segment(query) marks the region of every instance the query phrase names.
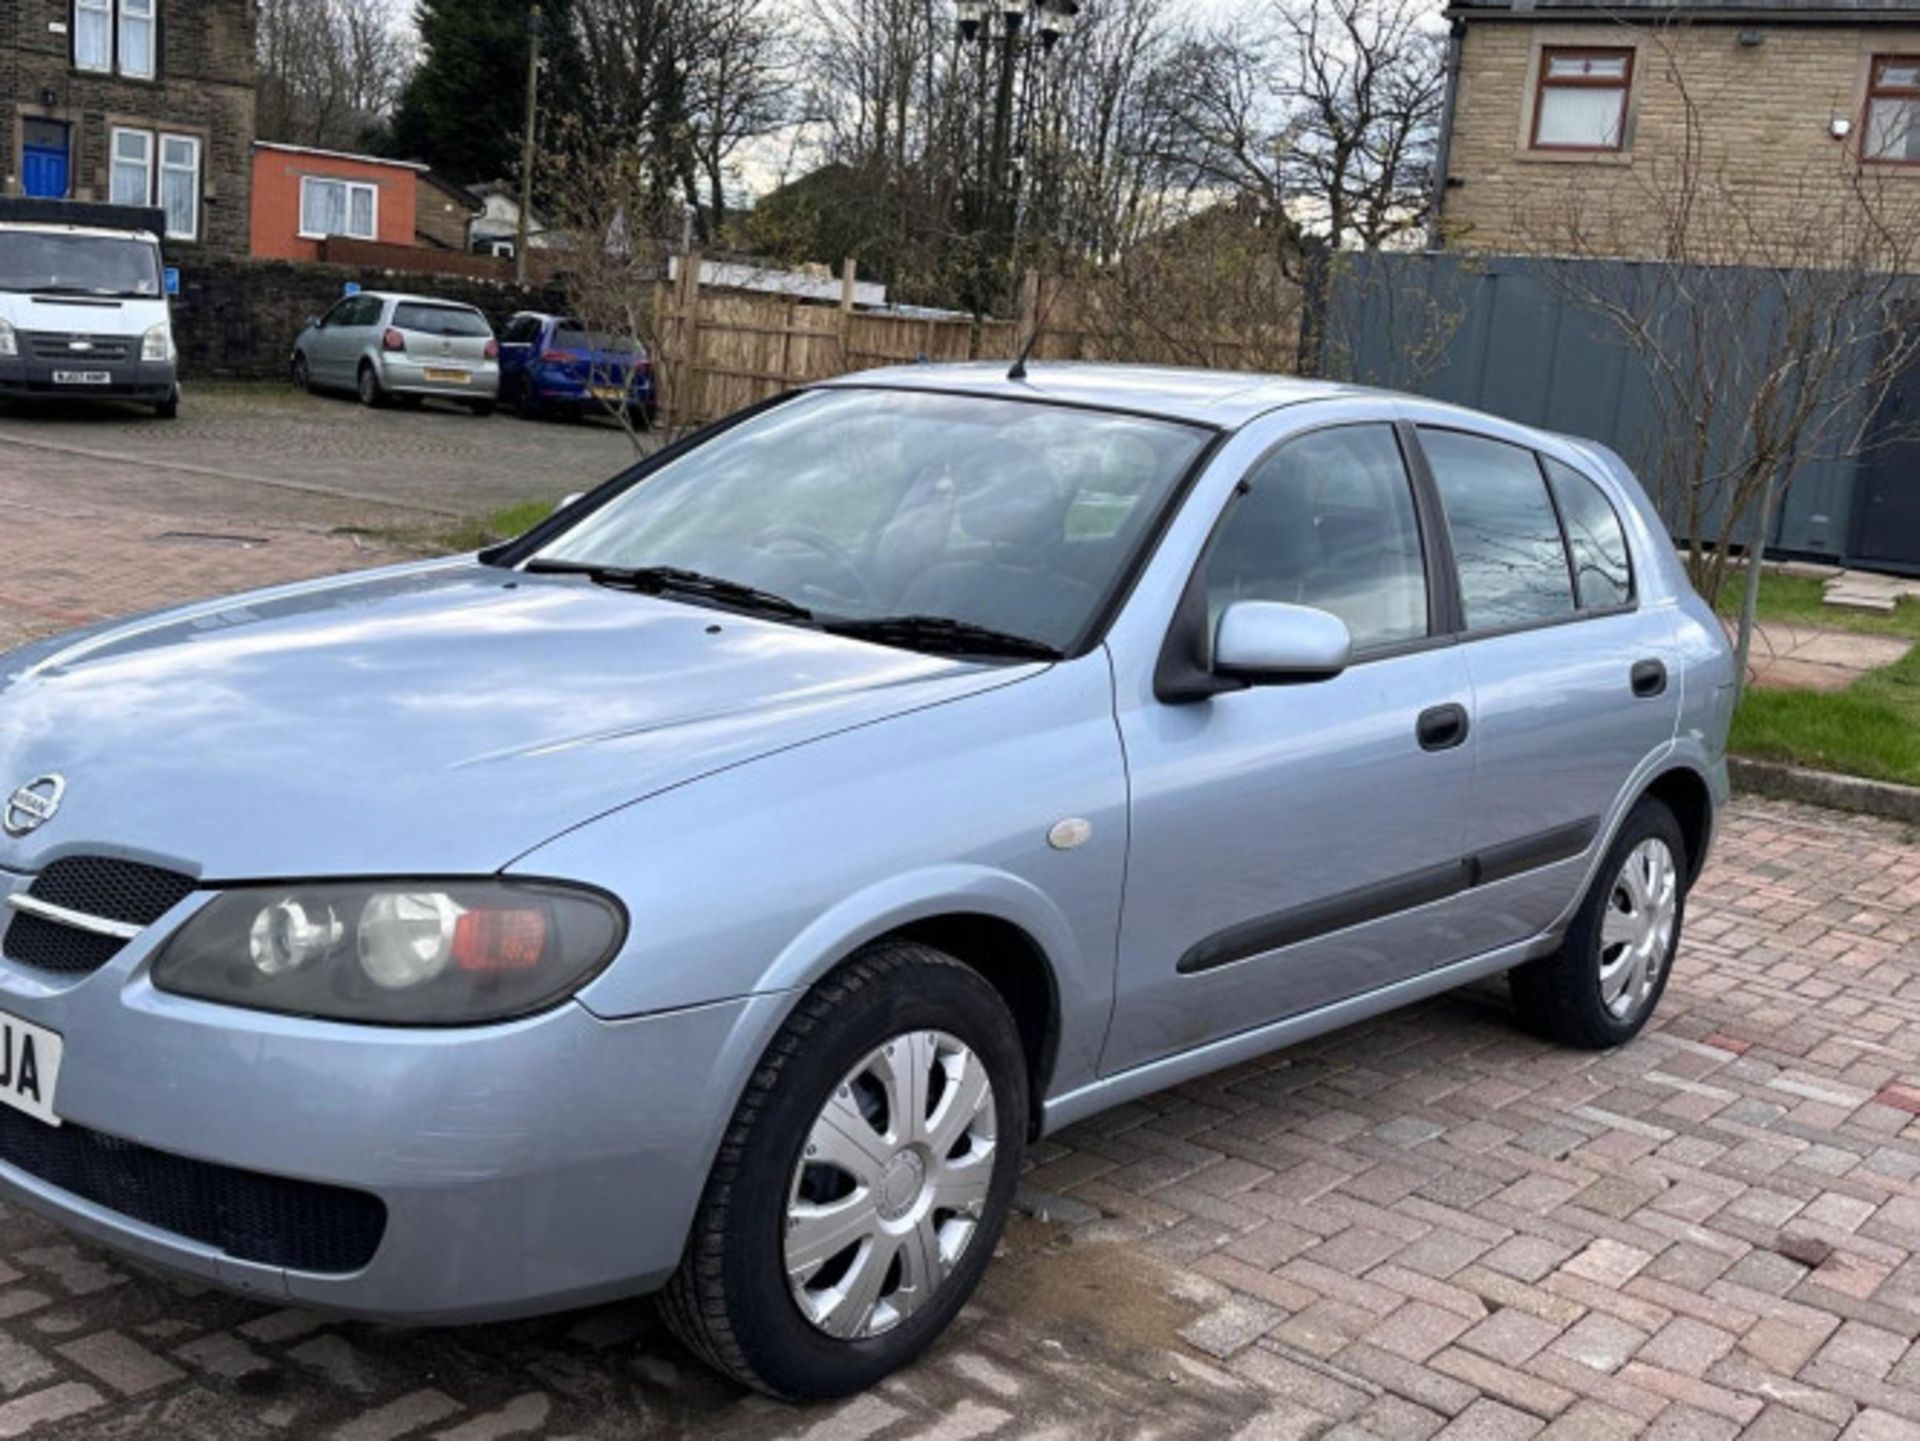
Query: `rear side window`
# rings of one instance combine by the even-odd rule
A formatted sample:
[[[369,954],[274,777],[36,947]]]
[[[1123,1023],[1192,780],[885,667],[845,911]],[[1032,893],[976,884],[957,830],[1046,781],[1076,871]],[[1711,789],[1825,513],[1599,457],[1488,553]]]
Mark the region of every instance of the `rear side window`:
[[[537,338],[541,323],[537,316],[526,315],[516,317],[510,321],[501,338],[504,344],[530,344]]]
[[[462,338],[491,337],[490,325],[480,313],[471,309],[414,303],[402,303],[395,308],[393,323],[399,329],[431,335]]]
[[[1207,561],[1210,609],[1215,622],[1226,605],[1239,600],[1279,601],[1321,608],[1345,620],[1357,651],[1426,636],[1428,632],[1427,585],[1419,527],[1408,474],[1391,426],[1359,425],[1314,432],[1287,443],[1252,472],[1249,489],[1228,514]]]
[[[613,332],[591,331],[572,323],[557,330],[554,339],[555,346],[564,349],[599,352],[628,356],[639,354],[642,348],[637,339]]]
[[[1468,630],[1483,630],[1564,618],[1575,611],[1570,569],[1556,514],[1533,451],[1453,430],[1421,429],[1420,438],[1442,499],[1458,570]]]
[[[1582,609],[1597,609],[1626,604],[1633,596],[1630,556],[1619,517],[1604,493],[1581,473],[1551,458],[1541,457],[1557,502],[1573,563],[1578,600]]]

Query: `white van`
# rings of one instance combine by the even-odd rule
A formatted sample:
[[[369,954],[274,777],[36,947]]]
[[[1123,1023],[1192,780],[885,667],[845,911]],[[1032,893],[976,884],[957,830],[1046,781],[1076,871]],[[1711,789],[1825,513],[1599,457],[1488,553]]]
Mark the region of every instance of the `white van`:
[[[151,405],[158,417],[175,418],[179,403],[176,359],[159,237],[165,227],[162,213],[138,208],[26,199],[0,199],[0,397],[131,401]]]

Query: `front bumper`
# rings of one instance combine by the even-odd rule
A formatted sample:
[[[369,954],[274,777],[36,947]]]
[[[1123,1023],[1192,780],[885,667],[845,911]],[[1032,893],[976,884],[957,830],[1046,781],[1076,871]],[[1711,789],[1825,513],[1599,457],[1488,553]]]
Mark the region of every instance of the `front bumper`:
[[[259,1264],[52,1185],[0,1150],[0,1190],[103,1245],[225,1288],[348,1315],[411,1324],[480,1321],[544,1312],[654,1289],[676,1266],[714,1151],[746,1077],[786,1010],[782,996],[750,997],[648,1017],[605,1021],[575,1002],[509,1025],[438,1030],[355,1026],[268,1015],[166,995],[150,985],[147,967],[159,940],[205,900],[193,896],[97,972],[71,979],[0,960],[0,1009],[62,1034],[65,1049],[53,1105],[64,1122],[176,1157],[372,1194],[385,1207],[385,1227],[370,1261],[349,1274]],[[0,872],[0,899],[28,881]]]
[[[0,397],[18,399],[52,399],[94,401],[129,401],[156,403],[169,399],[176,389],[177,375],[174,362],[146,362],[135,360],[95,361],[82,356],[67,360],[51,360],[23,356],[0,358]],[[55,383],[55,371],[107,372],[111,378],[108,384]]]

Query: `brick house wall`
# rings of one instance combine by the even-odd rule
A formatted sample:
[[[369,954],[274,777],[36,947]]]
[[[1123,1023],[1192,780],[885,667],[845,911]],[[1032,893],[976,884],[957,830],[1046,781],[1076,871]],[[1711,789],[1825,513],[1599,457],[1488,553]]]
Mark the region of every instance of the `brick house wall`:
[[[306,178],[331,179],[372,186],[375,193],[376,242],[404,246],[414,245],[419,167],[410,164],[259,143],[253,150],[251,254],[256,258],[307,261],[320,261],[322,238],[302,235],[302,189]]]
[[[1920,5],[1910,23],[1771,23],[1768,16],[1721,23],[1699,20],[1644,24],[1557,15],[1547,7],[1524,13],[1455,8],[1467,22],[1459,36],[1459,70],[1441,232],[1454,248],[1501,253],[1594,253],[1644,257],[1668,253],[1665,229],[1687,166],[1689,109],[1698,118],[1696,188],[1703,196],[1688,243],[1691,256],[1719,261],[1819,260],[1805,250],[1844,242],[1819,237],[1859,179],[1887,215],[1920,217],[1920,165],[1862,164],[1860,147],[1870,64],[1875,55],[1920,55]],[[1541,150],[1532,144],[1542,53],[1550,47],[1630,49],[1633,68],[1621,149],[1591,153]],[[1836,120],[1850,128],[1844,140],[1832,134]],[[1568,243],[1576,225],[1582,242]]]
[[[169,239],[168,253],[183,259],[246,255],[250,237],[250,153],[255,121],[255,0],[156,0],[155,77],[146,80],[84,70],[75,65],[75,0],[0,0],[0,192],[23,194],[26,120],[42,120],[67,126],[69,198],[106,202],[111,196],[110,137],[115,127],[188,137],[199,142],[198,236],[193,240]]]

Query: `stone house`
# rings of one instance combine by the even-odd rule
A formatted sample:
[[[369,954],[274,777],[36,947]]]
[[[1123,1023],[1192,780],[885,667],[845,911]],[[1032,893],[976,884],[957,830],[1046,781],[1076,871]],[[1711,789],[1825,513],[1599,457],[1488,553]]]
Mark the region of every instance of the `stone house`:
[[[1576,253],[1642,257],[1670,254],[1677,218],[1687,210],[1689,257],[1716,261],[1811,262],[1849,242],[1836,220],[1855,196],[1905,224],[1920,213],[1920,0],[1610,0],[1452,0],[1448,107],[1440,147],[1440,238],[1451,247],[1497,253]]]
[[[168,250],[177,257],[241,257],[248,253],[250,169],[255,112],[255,0],[0,0],[0,192],[157,206],[168,214]]]

